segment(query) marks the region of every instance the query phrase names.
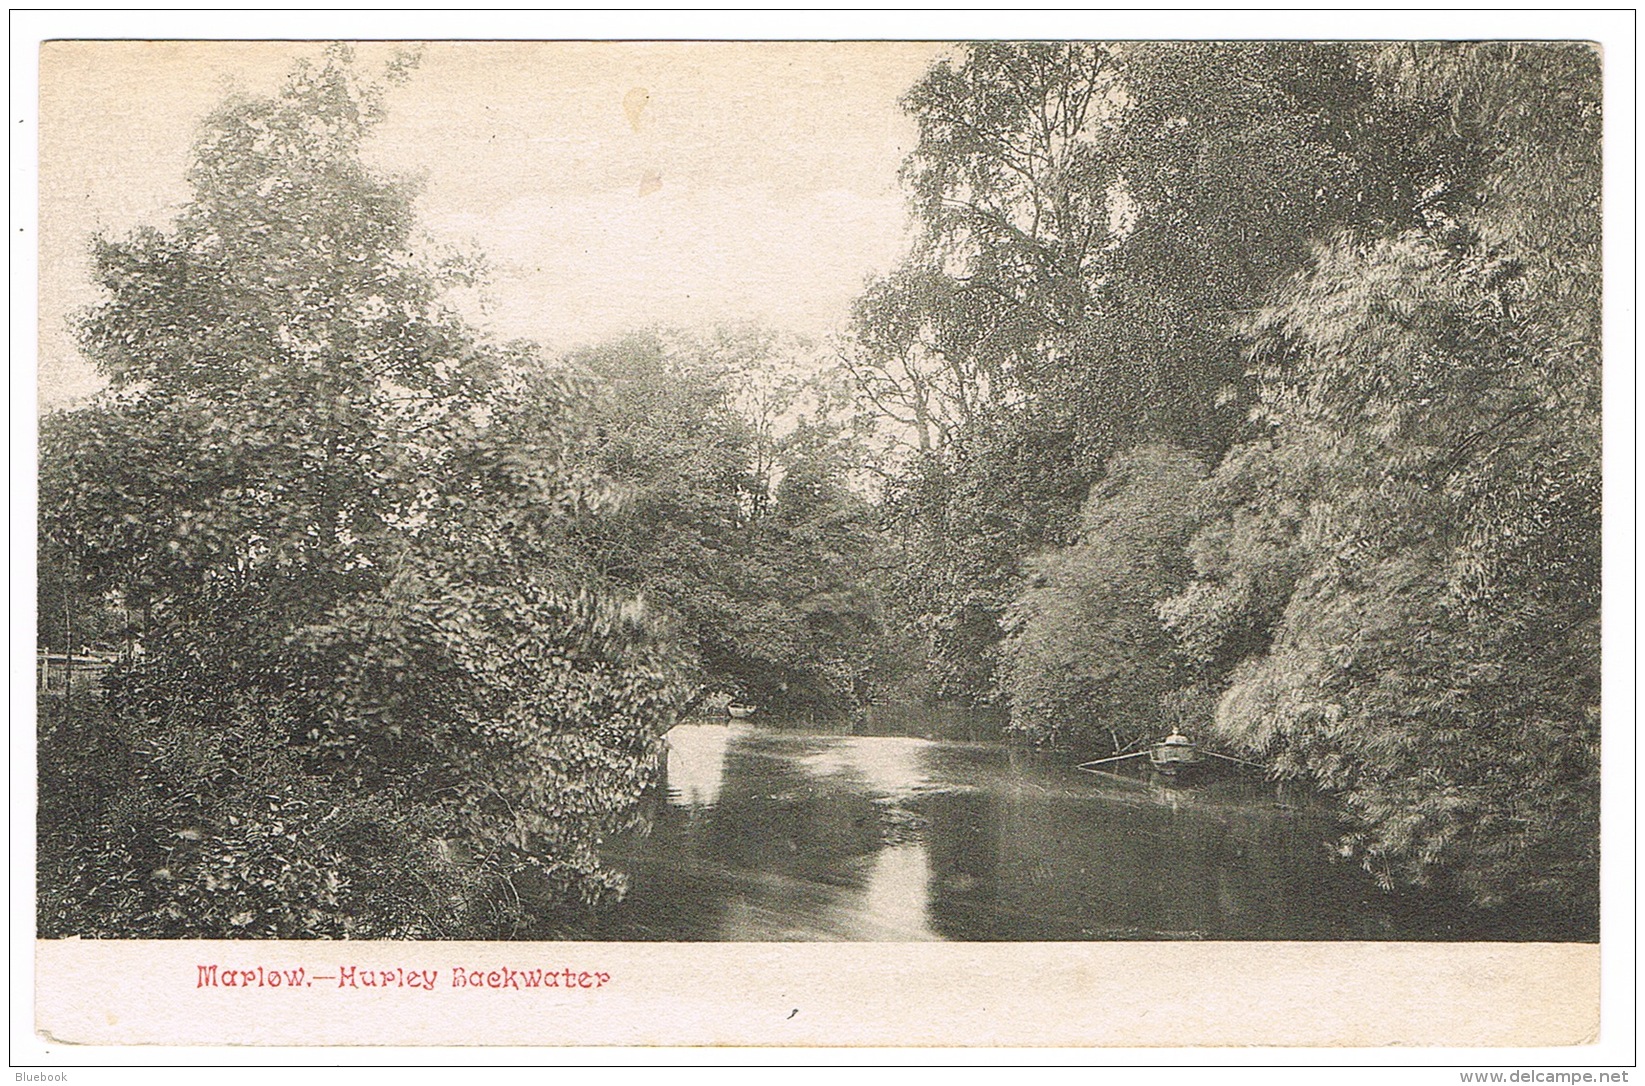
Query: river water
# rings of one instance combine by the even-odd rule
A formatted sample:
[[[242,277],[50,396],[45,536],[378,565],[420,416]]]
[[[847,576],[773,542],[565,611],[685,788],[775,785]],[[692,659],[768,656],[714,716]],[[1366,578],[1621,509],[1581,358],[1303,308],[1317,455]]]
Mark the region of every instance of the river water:
[[[1467,912],[1402,901],[1382,892],[1355,865],[1338,861],[1330,847],[1338,832],[1320,803],[1235,771],[1180,787],[1146,775],[1098,775],[997,743],[824,733],[744,722],[680,724],[669,733],[665,777],[649,812],[649,832],[607,843],[607,856],[630,880],[626,901],[596,915],[572,937],[637,940],[831,940],[1454,939],[1561,937],[1523,930],[1501,931]]]

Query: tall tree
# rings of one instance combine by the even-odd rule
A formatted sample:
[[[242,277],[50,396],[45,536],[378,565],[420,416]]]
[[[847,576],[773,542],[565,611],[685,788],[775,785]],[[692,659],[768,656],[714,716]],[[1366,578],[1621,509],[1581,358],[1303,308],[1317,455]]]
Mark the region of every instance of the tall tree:
[[[905,99],[921,134],[903,172],[921,231],[907,265],[870,287],[859,304],[851,355],[864,395],[912,439],[908,469],[891,503],[927,590],[905,594],[924,609],[909,617],[932,631],[935,663],[975,694],[987,694],[1001,613],[1019,584],[1023,557],[1073,538],[1083,497],[1116,452],[1162,439],[1214,458],[1230,443],[1251,401],[1235,330],[1274,286],[1305,263],[1313,238],[1344,225],[1379,229],[1417,214],[1407,197],[1430,167],[1395,137],[1400,124],[1369,107],[1378,92],[1362,47],[1326,44],[1186,43],[1000,43],[968,46],[956,60],[940,62]]]
[[[47,419],[42,428],[42,534],[86,569],[95,588],[117,588],[146,616],[125,665],[110,679],[107,717],[41,759],[47,772],[71,773],[79,756],[100,757],[101,794],[93,812],[60,810],[43,786],[41,930],[90,934],[445,936],[507,933],[526,889],[551,902],[597,900],[621,882],[598,861],[597,841],[626,820],[655,765],[660,735],[679,694],[674,668],[639,603],[593,592],[568,573],[566,524],[610,504],[604,481],[573,469],[567,457],[584,390],[522,346],[496,347],[476,336],[440,302],[443,287],[469,269],[415,258],[410,187],[369,171],[359,149],[380,114],[380,87],[358,75],[345,48],[330,48],[320,64],[300,63],[272,98],[231,100],[203,123],[190,176],[194,196],[170,229],[96,241],[94,267],[105,297],[84,321],[84,345],[112,386],[94,405]]]
[[[1260,392],[1259,437],[1232,450],[1211,481],[1212,522],[1193,543],[1198,581],[1164,613],[1218,690],[1215,725],[1226,738],[1271,756],[1280,772],[1308,776],[1341,795],[1353,825],[1343,845],[1389,884],[1446,880],[1484,901],[1539,899],[1590,911],[1596,901],[1601,487],[1598,313],[1599,78],[1594,56],[1585,46],[1439,46],[1384,52],[1377,57],[1390,102],[1421,105],[1440,131],[1412,130],[1418,145],[1467,139],[1477,152],[1455,156],[1430,188],[1451,193],[1450,207],[1429,209],[1424,226],[1374,240],[1341,235],[1250,324],[1251,362]]]

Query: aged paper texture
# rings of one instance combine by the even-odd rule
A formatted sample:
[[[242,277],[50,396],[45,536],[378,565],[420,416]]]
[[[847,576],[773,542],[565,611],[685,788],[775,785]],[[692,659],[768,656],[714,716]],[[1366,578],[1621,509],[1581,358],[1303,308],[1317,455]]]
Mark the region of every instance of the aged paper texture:
[[[895,648],[889,638],[818,662],[795,630],[816,630],[818,614],[846,616],[830,629],[863,631],[908,601],[864,605],[860,623],[844,580],[883,567],[884,549],[840,574],[858,542],[825,534],[844,522],[820,515],[738,568],[755,571],[725,584],[707,582],[731,566],[688,553],[686,530],[666,520],[636,525],[626,536],[592,536],[589,553],[566,558],[574,545],[554,537],[561,566],[661,600],[674,638],[713,598],[734,648],[715,658],[710,636],[694,641],[688,678],[666,677],[677,703],[692,713],[663,749],[619,754],[626,777],[573,782],[593,809],[630,786],[640,796],[641,829],[603,810],[589,816],[586,837],[566,838],[567,850],[610,849],[632,885],[630,902],[607,914],[552,913],[547,903],[555,886],[595,895],[602,872],[558,869],[534,884],[530,871],[507,884],[508,898],[491,888],[499,926],[516,938],[474,941],[474,931],[436,912],[466,892],[455,880],[480,848],[456,834],[403,847],[405,888],[385,874],[383,897],[418,893],[419,879],[428,899],[374,923],[337,904],[355,883],[321,872],[290,893],[304,903],[282,912],[285,903],[261,904],[258,888],[296,886],[308,867],[289,857],[280,841],[290,828],[293,857],[304,834],[331,841],[320,792],[273,791],[296,777],[270,768],[253,814],[167,807],[163,839],[112,874],[95,894],[76,898],[104,858],[79,856],[77,843],[118,816],[140,824],[142,800],[108,801],[86,825],[64,825],[65,787],[57,777],[37,798],[32,777],[22,782],[43,823],[37,893],[41,934],[32,948],[34,1041],[68,1061],[78,1046],[781,1046],[1198,1050],[1247,1047],[1565,1049],[1580,1054],[1601,1039],[1601,955],[1620,943],[1609,911],[1602,941],[1596,903],[1476,914],[1440,907],[1403,885],[1399,895],[1382,895],[1360,861],[1394,886],[1402,876],[1397,862],[1369,858],[1383,843],[1367,846],[1331,820],[1341,813],[1323,799],[1275,786],[1258,744],[1219,746],[1208,739],[1211,700],[1162,703],[1187,706],[1159,735],[1093,726],[1089,734],[1062,731],[1062,721],[1017,723],[1050,754],[1006,750],[1000,720],[970,704],[936,708],[936,663],[885,679]],[[810,493],[838,501],[880,501],[887,479],[902,479],[908,502],[927,500],[909,484],[909,464],[934,462],[981,430],[975,420],[988,409],[1005,416],[1036,397],[1068,408],[1073,433],[1103,402],[1092,389],[1119,397],[1131,377],[1117,367],[1100,383],[1056,383],[1033,375],[1024,359],[1078,355],[1112,330],[1157,320],[1165,328],[1172,307],[1245,297],[1203,283],[1237,273],[1196,259],[1148,288],[1178,300],[1118,303],[1110,325],[1091,317],[1118,264],[1086,253],[1121,249],[1136,237],[1139,209],[1160,192],[1175,193],[1170,167],[1149,178],[1159,188],[1131,190],[1087,161],[1045,182],[1034,157],[1058,155],[1081,139],[1084,119],[1055,134],[1050,112],[1041,144],[1012,145],[995,163],[930,159],[930,132],[942,131],[955,158],[1002,136],[978,131],[966,137],[962,121],[940,121],[948,93],[964,106],[959,90],[923,83],[925,98],[909,94],[938,65],[963,67],[964,47],[926,41],[429,41],[359,43],[348,62],[373,74],[405,66],[382,86],[372,108],[382,109],[359,144],[358,161],[371,176],[415,177],[415,192],[404,199],[415,232],[396,240],[415,252],[359,257],[384,266],[375,283],[393,280],[418,259],[450,272],[454,286],[439,310],[416,287],[329,285],[305,260],[328,268],[351,211],[321,230],[301,211],[284,221],[278,194],[311,181],[252,137],[240,158],[196,141],[211,116],[231,135],[278,88],[298,59],[322,69],[331,62],[322,43],[284,41],[59,40],[39,44],[38,332],[34,384],[40,418],[68,416],[104,401],[112,372],[130,403],[170,423],[167,381],[201,381],[205,387],[240,362],[223,361],[243,331],[235,308],[166,308],[198,284],[201,268],[233,267],[235,244],[269,262],[265,287],[247,287],[246,328],[278,345],[259,380],[309,380],[299,371],[334,352],[353,367],[374,348],[342,346],[336,322],[379,331],[450,320],[476,331],[453,357],[486,357],[492,343],[531,341],[512,358],[573,359],[617,388],[646,379],[619,369],[624,351],[652,351],[666,363],[695,352],[719,365],[712,409],[755,419],[746,429],[728,429],[688,455],[708,457],[735,440],[750,452],[747,476],[725,516],[736,526],[743,562],[762,518],[783,501],[798,509],[800,486],[825,459],[803,460],[804,449],[841,448],[856,440],[860,457]],[[137,633],[132,589],[49,596],[46,552],[42,550],[39,599],[66,617],[41,621],[37,640],[38,733],[55,738],[85,727],[99,696],[99,675],[135,665],[158,626]],[[1100,672],[1088,659],[1035,670],[1033,652],[1058,653],[1099,611],[1063,613],[1033,594],[1076,582],[1088,560],[1090,571],[1123,565],[1129,552],[1077,551],[1101,531],[1102,518],[1089,513],[1091,527],[1010,544],[1036,577],[1010,581],[1013,600],[989,605],[1008,646],[1018,705],[1050,688],[1068,671]],[[291,553],[357,549],[357,556],[335,561],[339,579],[382,563],[392,546],[368,535],[415,534],[443,495],[385,499],[370,518],[358,511],[393,490],[386,429],[369,439],[315,438],[325,462],[308,456],[300,473],[328,471],[353,455],[379,473],[311,519]],[[363,381],[355,393],[316,383],[339,406],[312,416],[330,421],[359,404],[428,398],[402,413],[360,416],[411,428],[410,411],[430,432],[458,434],[457,411],[435,401],[444,380],[457,390],[449,401],[482,420],[460,434],[484,431],[506,403],[525,414],[541,406],[504,398],[503,382],[474,401],[441,362],[420,370],[422,340],[381,384]],[[1066,274],[1091,286],[1091,296],[1049,317],[1040,312],[1065,303],[1052,288],[1004,316],[979,300],[981,289],[943,310],[966,284],[986,278],[987,260],[957,272],[958,254],[991,224],[1013,261],[1033,247],[1009,248],[1026,237],[1076,270],[1022,272],[1017,283]],[[1551,828],[1545,839],[1582,856],[1570,863],[1573,885],[1597,877],[1597,705],[1588,782],[1551,803],[1575,844]],[[695,395],[689,367],[660,382],[627,418],[601,417],[600,440],[629,426],[640,456],[696,439],[698,419],[666,429],[668,381]],[[449,805],[521,851],[551,838],[553,815],[540,825],[485,800]],[[1386,839],[1421,855],[1421,843],[1408,842],[1493,784],[1412,800],[1410,823]],[[993,526],[1030,520],[1027,482],[1020,502],[999,501],[997,511],[955,506],[944,513],[954,538],[973,527],[967,516]],[[1539,807],[1496,808],[1458,838],[1435,833],[1423,862],[1505,821],[1555,818]],[[247,836],[246,822],[276,842],[269,847],[285,868],[247,875],[259,860],[243,850],[264,845],[222,844],[230,859],[187,866],[214,844]],[[201,751],[186,737],[163,754],[160,738],[119,764],[162,776]],[[476,528],[472,519],[459,525],[475,542],[456,546],[444,557],[445,569],[486,548],[506,551],[492,532],[515,521],[499,515]],[[182,542],[155,552],[160,563],[187,553],[206,516],[187,509],[155,519]],[[639,735],[652,725],[620,698],[658,679],[639,671],[598,696]],[[1087,228],[1106,239],[1074,255],[1060,216],[1076,216],[1082,177],[1098,212],[1086,207]],[[282,544],[243,530],[236,574],[251,580]],[[933,601],[919,621],[959,642],[970,604]],[[1138,433],[1184,414],[1148,413],[1180,390],[1165,378],[1138,397]],[[336,737],[319,724],[295,738],[312,770],[326,742],[344,748],[359,736],[338,724]],[[315,401],[305,392],[246,427],[272,433],[286,422],[306,422]],[[112,318],[106,305],[123,288],[174,259],[184,271],[155,292],[121,295]],[[1152,479],[1155,465],[1114,458],[1125,446],[1105,447],[1092,473]],[[317,78],[314,147],[358,119],[329,115],[324,95],[336,89]],[[1116,83],[1089,88],[1094,114],[1130,109],[1132,91]],[[277,506],[285,492],[276,469],[263,489],[234,490],[238,517],[246,504]],[[1492,901],[1535,879],[1491,868],[1470,885],[1487,885]],[[408,582],[385,579],[381,598],[345,601],[327,615],[378,615],[375,607]],[[79,764],[81,749],[48,751],[41,738],[39,779]],[[1067,454],[1055,441],[1013,449],[1020,465]],[[1228,231],[1228,246],[1244,245],[1266,227],[1258,216]],[[294,620],[285,644],[311,644],[319,619]],[[928,583],[959,583],[965,566],[925,566]],[[668,600],[669,586],[701,576],[700,600]],[[587,675],[629,665],[631,646],[589,665]],[[1157,343],[1137,333],[1137,356],[1200,331],[1162,333]],[[654,563],[643,576],[623,565],[616,548],[627,547]],[[1416,226],[1387,243],[1392,262],[1407,259]],[[1398,54],[1366,55],[1365,70],[1383,73],[1404,62]],[[999,212],[977,193],[992,184],[1018,202]],[[772,598],[735,598],[750,583],[783,582]],[[1175,499],[1148,498],[1129,508],[1145,520]],[[994,601],[1001,588],[979,577],[967,598]],[[243,882],[245,905],[230,907],[212,895]],[[190,937],[202,932],[190,925],[220,915],[209,933],[263,935],[245,938]],[[877,594],[915,593],[912,580],[875,582]],[[1143,635],[1113,638],[1114,657],[1128,659]],[[1209,387],[1206,419],[1237,394]],[[1228,149],[1206,140],[1195,153],[1201,168]],[[565,509],[599,502],[566,483]],[[477,763],[517,746],[463,748]],[[1233,424],[1203,445],[1219,451],[1235,443]],[[235,173],[267,152],[267,178]],[[1057,712],[1076,713],[1096,694],[1071,694]],[[885,708],[896,697],[925,699],[907,714]],[[216,404],[250,402],[215,388],[201,396]],[[104,620],[85,608],[120,609],[95,636],[84,632]],[[125,570],[151,561],[122,553],[106,561]],[[967,206],[974,218],[959,226],[934,225]],[[382,720],[378,704],[336,720]],[[1058,340],[1064,322],[1090,325],[1082,335]],[[199,431],[202,442],[239,424],[233,420]],[[1181,424],[1191,434],[1211,434],[1215,420]],[[244,210],[261,199],[275,200],[264,219]],[[800,599],[788,585],[817,579],[812,595]],[[1193,751],[1178,778],[1173,745]],[[1004,130],[1021,118],[978,113]],[[1315,209],[1272,210],[1305,223]],[[218,484],[179,473],[175,487]],[[479,506],[483,476],[461,495]],[[91,238],[131,246],[95,253]],[[1632,778],[1607,778],[1607,786],[1631,793]],[[41,483],[40,510],[61,496]],[[439,455],[408,441],[409,459]],[[1592,384],[1598,390],[1596,300]],[[367,679],[336,695],[339,703],[358,695]],[[982,489],[1000,484],[977,475],[964,483]],[[1332,780],[1333,788],[1361,787],[1361,778]],[[1196,483],[1216,466],[1191,464]],[[1213,374],[1231,382],[1243,362]],[[1197,238],[1224,228],[1226,222],[1196,228]],[[291,229],[296,256],[278,248]],[[1066,558],[1043,558],[1053,545],[1066,547]],[[1396,744],[1376,738],[1364,750],[1385,750]],[[1180,121],[1165,117],[1159,131],[1169,135]],[[827,552],[806,566],[808,545]],[[1185,246],[1161,245],[1161,262]],[[910,531],[896,537],[904,562]],[[1078,763],[1099,761],[1099,769],[1082,775]],[[1149,587],[1159,599],[1183,590]],[[882,344],[897,340],[895,364]],[[1533,871],[1553,883],[1567,874]],[[205,215],[179,228],[179,215]],[[1258,277],[1248,260],[1237,274]],[[917,146],[927,148],[919,161],[908,158]]]

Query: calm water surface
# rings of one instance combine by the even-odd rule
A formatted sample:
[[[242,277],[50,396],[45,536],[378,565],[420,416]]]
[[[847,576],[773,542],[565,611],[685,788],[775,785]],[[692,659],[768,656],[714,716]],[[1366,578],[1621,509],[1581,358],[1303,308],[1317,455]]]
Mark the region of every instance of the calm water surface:
[[[844,940],[1417,939],[1501,938],[1464,914],[1400,904],[1376,889],[1356,866],[1335,861],[1329,845],[1338,832],[1318,805],[1259,780],[1229,775],[1178,788],[1144,777],[1098,776],[997,744],[888,736],[840,735],[736,722],[681,724],[669,734],[664,786],[654,800],[650,832],[609,844],[611,860],[630,877],[627,901],[599,915],[576,937],[639,940]]]

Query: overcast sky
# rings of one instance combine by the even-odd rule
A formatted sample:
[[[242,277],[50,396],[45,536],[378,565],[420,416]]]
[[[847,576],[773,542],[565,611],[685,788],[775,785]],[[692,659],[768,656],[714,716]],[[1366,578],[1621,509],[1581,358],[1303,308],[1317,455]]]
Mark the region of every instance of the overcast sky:
[[[750,318],[816,337],[839,327],[866,274],[889,269],[906,246],[907,214],[896,173],[915,133],[897,101],[942,49],[929,43],[595,43],[432,43],[409,83],[390,92],[388,117],[372,140],[368,155],[383,170],[424,176],[419,222],[437,239],[478,247],[493,266],[485,321],[502,336],[527,336],[560,350],[646,324],[692,325]],[[97,297],[87,280],[86,241],[94,232],[165,225],[189,196],[184,177],[197,124],[232,88],[263,94],[275,88],[295,56],[319,54],[319,47],[296,44],[80,42],[45,46],[41,62],[41,396],[43,407],[78,398],[99,385],[67,333],[71,314]],[[362,63],[382,58],[386,46],[362,48]]]

